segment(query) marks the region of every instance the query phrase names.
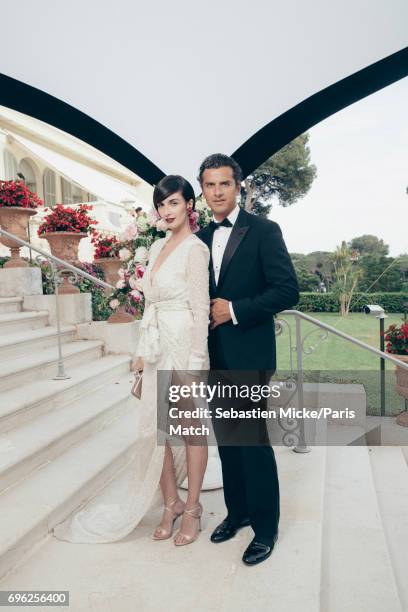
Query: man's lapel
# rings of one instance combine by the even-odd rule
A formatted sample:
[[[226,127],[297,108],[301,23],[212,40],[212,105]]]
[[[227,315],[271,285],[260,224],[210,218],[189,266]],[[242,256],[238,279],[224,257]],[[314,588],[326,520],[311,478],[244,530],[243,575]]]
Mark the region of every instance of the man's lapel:
[[[227,270],[233,256],[247,232],[249,228],[248,218],[247,217],[248,213],[241,208],[228,240],[223,257],[217,286],[217,291],[219,291]],[[211,253],[211,246],[210,251]]]

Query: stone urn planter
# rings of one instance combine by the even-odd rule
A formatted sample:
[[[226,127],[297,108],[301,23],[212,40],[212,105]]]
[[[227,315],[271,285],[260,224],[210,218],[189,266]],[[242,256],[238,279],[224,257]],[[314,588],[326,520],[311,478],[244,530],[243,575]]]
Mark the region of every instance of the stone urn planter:
[[[28,235],[27,230],[30,217],[38,213],[37,211],[30,208],[26,208],[15,206],[0,207],[0,225],[4,230],[14,234],[19,238],[28,242]],[[0,239],[3,245],[10,248],[11,254],[11,259],[5,263],[4,268],[15,268],[28,267],[29,265],[26,261],[20,258],[20,251],[21,245],[14,240],[3,235],[0,235]]]
[[[108,257],[104,258],[94,259],[94,264],[102,268],[106,282],[114,286],[115,287],[119,277],[118,274],[119,269],[121,268],[123,264],[122,260],[118,257]],[[106,289],[107,293],[111,290]]]
[[[62,231],[56,232],[49,232],[39,236],[48,240],[52,255],[64,260],[73,265],[79,264],[78,253],[79,244],[81,239],[87,237],[88,233],[82,233]],[[63,278],[63,282],[59,289],[59,294],[76,294],[80,293],[80,290],[69,282],[69,278],[74,273],[67,270],[61,272]]]
[[[126,323],[135,321],[134,317],[125,310],[125,305],[120,305],[115,311],[115,312],[110,315],[107,321],[109,323]]]
[[[395,370],[396,378],[396,389],[398,393],[408,400],[408,370],[404,369],[397,365]],[[406,410],[397,415],[396,421],[398,424],[403,426],[408,427],[408,411]],[[408,364],[408,355],[393,355],[398,359]]]

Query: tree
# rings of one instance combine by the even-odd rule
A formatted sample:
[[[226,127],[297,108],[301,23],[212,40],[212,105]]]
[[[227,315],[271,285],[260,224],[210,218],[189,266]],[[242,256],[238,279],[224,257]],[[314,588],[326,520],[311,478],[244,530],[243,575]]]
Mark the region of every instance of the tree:
[[[349,243],[349,247],[354,250],[358,251],[361,256],[364,255],[387,256],[389,252],[389,246],[385,244],[383,240],[373,235],[363,235],[352,239]]]
[[[277,198],[280,205],[285,207],[293,204],[299,199],[305,196],[309,190],[317,173],[315,165],[310,163],[310,150],[308,144],[309,134],[305,133],[295,139],[271,157],[246,178],[243,190],[244,208],[258,215],[267,216],[270,211],[273,199]]]
[[[338,246],[333,256],[334,274],[334,283],[332,289],[333,293],[337,295],[339,300],[340,306],[341,316],[347,316],[354,291],[355,291],[359,280],[361,276],[361,269],[354,262],[353,255],[353,251],[344,240],[339,248]]]
[[[316,251],[310,253],[306,256],[308,263],[308,269],[319,276],[320,280],[324,282],[328,290],[332,281],[334,271],[333,262],[333,252],[325,251]]]
[[[316,275],[303,268],[298,268],[294,265],[297,276],[300,291],[310,292],[313,291],[317,291],[319,286],[320,278]]]
[[[308,256],[303,254],[293,253],[291,257],[295,270],[297,277],[300,291],[313,291],[317,290],[319,284],[320,278],[315,272],[309,269]]]
[[[381,291],[401,291],[403,279],[402,278],[402,272],[398,265],[398,261],[391,257],[368,254],[359,259],[359,266],[362,272],[359,282],[359,289],[363,291],[368,291],[372,292]]]
[[[401,272],[402,280],[404,281],[408,281],[408,253],[406,253],[399,255],[396,259],[396,265],[400,271]]]

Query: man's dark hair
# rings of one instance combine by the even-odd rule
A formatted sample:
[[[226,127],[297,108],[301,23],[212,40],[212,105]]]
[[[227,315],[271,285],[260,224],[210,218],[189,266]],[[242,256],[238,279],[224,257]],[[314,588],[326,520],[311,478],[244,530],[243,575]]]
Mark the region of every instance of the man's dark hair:
[[[153,193],[153,202],[157,211],[158,204],[174,193],[180,192],[186,201],[193,200],[193,210],[195,210],[195,194],[192,185],[183,177],[179,175],[169,175],[162,178],[156,186]]]
[[[137,207],[137,209],[136,207],[135,212],[139,212],[143,210],[141,206]]]
[[[231,157],[224,154],[219,153],[215,153],[205,158],[200,167],[199,172],[198,180],[201,186],[202,182],[202,176],[205,170],[218,168],[227,166],[231,168],[233,172],[234,179],[236,183],[240,184],[242,180],[242,170],[238,163]]]

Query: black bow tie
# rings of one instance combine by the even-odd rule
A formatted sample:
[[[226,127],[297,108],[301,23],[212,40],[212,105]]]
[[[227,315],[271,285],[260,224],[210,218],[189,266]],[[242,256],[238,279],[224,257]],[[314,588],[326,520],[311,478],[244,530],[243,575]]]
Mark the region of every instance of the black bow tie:
[[[211,229],[215,230],[222,226],[227,227],[232,227],[233,225],[229,220],[228,218],[225,218],[220,222],[219,223],[212,220],[210,221],[209,226]]]

